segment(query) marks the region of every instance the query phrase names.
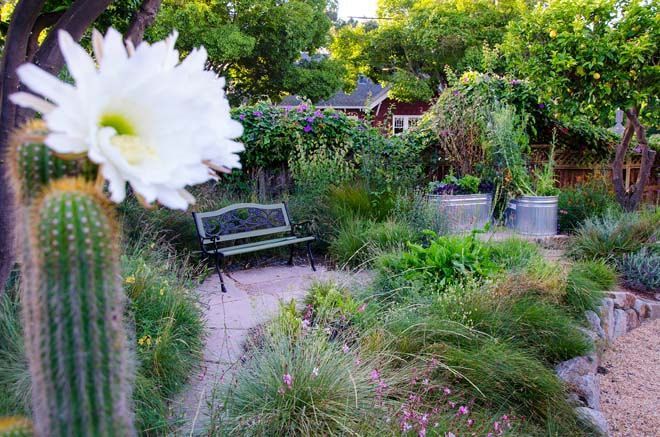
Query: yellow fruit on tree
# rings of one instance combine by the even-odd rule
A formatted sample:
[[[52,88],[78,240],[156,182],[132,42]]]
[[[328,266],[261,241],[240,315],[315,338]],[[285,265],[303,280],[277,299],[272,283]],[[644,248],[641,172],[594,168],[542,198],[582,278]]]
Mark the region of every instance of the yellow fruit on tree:
[[[551,31],[550,29],[549,36],[552,38],[556,38],[557,36],[557,31],[553,29]]]
[[[597,80],[600,79],[601,76],[600,75],[597,71],[596,73],[593,73],[593,78]]]

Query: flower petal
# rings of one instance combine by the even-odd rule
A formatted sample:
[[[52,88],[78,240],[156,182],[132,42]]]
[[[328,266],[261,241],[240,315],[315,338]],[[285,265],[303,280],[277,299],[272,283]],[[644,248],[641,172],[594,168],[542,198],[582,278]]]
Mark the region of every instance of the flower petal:
[[[86,81],[88,77],[96,74],[96,70],[95,65],[92,59],[84,49],[74,41],[70,34],[64,30],[60,30],[58,34],[58,38],[61,51],[70,72],[76,82],[76,86],[80,86],[82,82]]]
[[[32,94],[24,92],[18,92],[10,95],[10,100],[15,104],[19,106],[29,108],[34,110],[42,114],[47,114],[55,109],[55,105],[47,101]]]
[[[24,64],[18,67],[16,71],[22,83],[29,87],[33,91],[54,102],[59,103],[71,97],[74,90],[72,86],[61,81],[54,76],[50,74],[38,67],[32,64]]]

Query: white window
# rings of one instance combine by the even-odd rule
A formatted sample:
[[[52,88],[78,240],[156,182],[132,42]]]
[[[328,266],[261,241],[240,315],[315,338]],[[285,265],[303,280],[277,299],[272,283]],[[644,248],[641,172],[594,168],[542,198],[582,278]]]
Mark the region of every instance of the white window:
[[[416,126],[421,118],[421,116],[415,115],[393,115],[393,133],[397,134]]]

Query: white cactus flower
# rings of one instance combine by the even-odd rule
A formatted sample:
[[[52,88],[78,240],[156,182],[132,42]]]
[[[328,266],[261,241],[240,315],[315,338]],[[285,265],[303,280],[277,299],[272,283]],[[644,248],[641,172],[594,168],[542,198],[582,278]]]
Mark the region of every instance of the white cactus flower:
[[[170,208],[184,209],[195,200],[184,188],[213,178],[215,173],[209,169],[227,169],[240,167],[238,153],[245,149],[235,141],[242,133],[242,126],[231,118],[229,105],[224,92],[224,79],[204,69],[207,56],[204,47],[192,51],[181,63],[175,46],[176,32],[165,40],[153,44],[141,43],[136,49],[130,44],[125,46],[120,33],[110,27],[105,36],[95,31],[92,39],[96,61],[64,31],[59,32],[59,44],[69,71],[76,85],[67,84],[32,64],[21,65],[17,70],[20,80],[33,92],[44,98],[25,92],[14,93],[10,99],[17,105],[31,108],[41,113],[50,130],[45,143],[58,154],[87,154],[90,160],[98,164],[103,177],[108,181],[112,201],[119,202],[125,198],[126,181],[148,203],[156,201]]]

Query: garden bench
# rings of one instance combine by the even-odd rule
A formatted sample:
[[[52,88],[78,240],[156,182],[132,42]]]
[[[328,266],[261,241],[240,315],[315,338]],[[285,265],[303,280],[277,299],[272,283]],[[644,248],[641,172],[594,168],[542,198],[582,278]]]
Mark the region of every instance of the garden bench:
[[[316,271],[310,245],[315,240],[315,236],[299,236],[297,230],[303,226],[308,225],[310,221],[292,223],[285,203],[267,205],[251,203],[242,203],[228,206],[217,211],[192,213],[194,219],[203,256],[209,258],[213,257],[215,261],[215,268],[221,282],[222,291],[226,292],[225,286],[221,272],[223,261],[225,257],[285,246],[290,246],[289,266],[293,264],[293,244],[306,243],[308,256],[312,270]],[[260,237],[273,237],[265,239],[230,245],[238,240],[253,240]]]

